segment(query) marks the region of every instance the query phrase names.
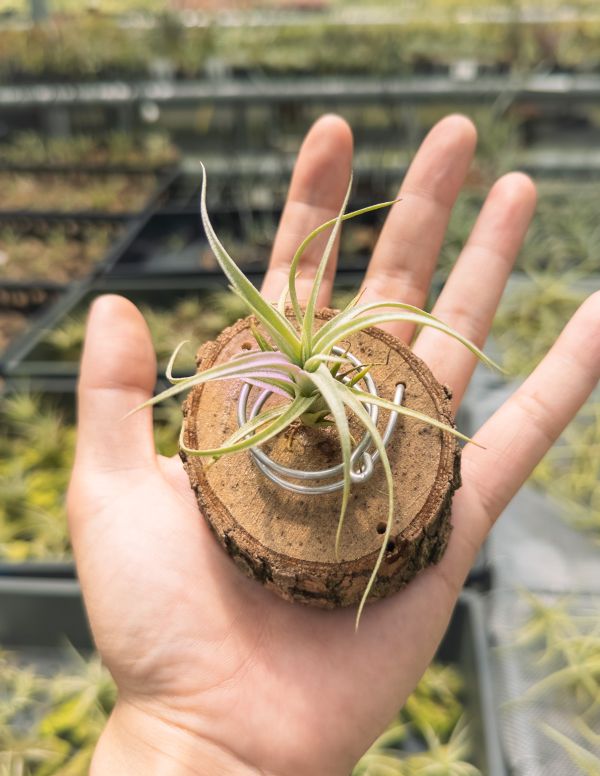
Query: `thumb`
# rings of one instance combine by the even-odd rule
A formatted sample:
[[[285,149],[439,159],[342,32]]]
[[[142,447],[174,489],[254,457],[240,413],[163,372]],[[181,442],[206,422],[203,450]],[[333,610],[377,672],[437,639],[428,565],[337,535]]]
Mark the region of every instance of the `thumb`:
[[[114,295],[104,295],[95,300],[89,314],[78,388],[78,432],[76,465],[94,469],[112,471],[153,465],[155,461],[151,408],[146,408],[124,420],[127,413],[151,397],[156,381],[156,360],[149,330],[139,310],[127,299]]]

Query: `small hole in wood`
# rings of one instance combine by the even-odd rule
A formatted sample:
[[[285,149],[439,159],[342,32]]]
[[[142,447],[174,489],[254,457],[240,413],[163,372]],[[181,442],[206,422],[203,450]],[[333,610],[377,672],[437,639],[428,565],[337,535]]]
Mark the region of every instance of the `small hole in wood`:
[[[393,539],[389,540],[386,546],[386,552],[393,552],[395,549],[395,543]]]
[[[376,530],[378,534],[384,534],[386,530],[386,523],[384,522],[379,522],[376,527]]]

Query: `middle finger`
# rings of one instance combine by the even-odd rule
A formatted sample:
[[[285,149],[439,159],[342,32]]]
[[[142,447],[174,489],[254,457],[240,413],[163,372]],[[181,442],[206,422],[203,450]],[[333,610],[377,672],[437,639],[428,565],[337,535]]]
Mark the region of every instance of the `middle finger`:
[[[438,122],[427,135],[410,166],[399,192],[401,201],[392,208],[378,240],[363,283],[362,303],[393,299],[422,307],[425,302],[452,208],[467,174],[476,145],[476,130],[471,121],[462,115],[451,115]],[[406,323],[391,323],[381,327],[406,341],[410,340],[415,327]]]

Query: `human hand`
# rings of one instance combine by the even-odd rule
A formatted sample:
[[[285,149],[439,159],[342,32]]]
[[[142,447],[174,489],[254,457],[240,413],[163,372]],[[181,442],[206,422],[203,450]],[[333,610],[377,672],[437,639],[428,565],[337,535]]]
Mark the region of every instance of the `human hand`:
[[[452,535],[442,562],[420,573],[404,591],[366,607],[358,632],[354,631],[355,609],[324,611],[286,602],[242,575],[218,545],[201,516],[180,460],[156,457],[150,408],[122,422],[123,415],[149,398],[155,384],[156,364],[149,332],[138,310],[127,300],[112,296],[99,299],[91,310],[79,384],[79,440],[67,506],[77,567],[96,645],[119,687],[119,700],[95,753],[91,774],[263,774],[267,776],[345,776],[402,704],[434,655],[468,570],[494,521],[593,389],[600,375],[600,294],[593,295],[580,307],[543,363],[474,437],[485,449],[468,444],[462,456],[463,487],[454,496]],[[438,123],[425,139],[402,184],[400,201],[390,212],[366,274],[363,301],[392,298],[423,306],[452,206],[463,183],[475,146],[475,129],[467,119],[453,115]],[[471,235],[433,311],[481,347],[484,342],[504,286],[535,208],[535,190],[527,176],[512,172],[492,187]],[[313,125],[300,152],[263,290],[274,301],[286,281],[289,262],[299,243],[315,227],[338,213],[351,168],[352,138],[346,123],[329,115]],[[441,381],[452,388],[455,406],[459,405],[476,363],[469,350],[428,328],[418,335],[413,348]],[[307,297],[326,234],[306,251],[298,284],[301,296]],[[329,267],[320,302],[329,302],[335,268]],[[407,341],[414,332],[405,324],[386,327]]]

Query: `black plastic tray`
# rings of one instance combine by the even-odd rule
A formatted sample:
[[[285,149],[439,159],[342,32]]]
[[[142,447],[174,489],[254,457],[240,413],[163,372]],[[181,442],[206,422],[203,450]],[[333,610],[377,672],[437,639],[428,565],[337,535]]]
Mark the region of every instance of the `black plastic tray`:
[[[210,214],[216,209],[259,207],[271,208],[280,212],[285,201],[292,171],[291,159],[278,153],[266,152],[254,156],[207,159],[206,165],[208,174],[207,203]],[[383,167],[380,163],[370,166],[359,160],[356,165],[353,189],[349,204],[349,211],[393,198],[405,170],[396,165]],[[199,213],[199,208],[202,179],[200,167],[195,172],[189,165],[176,176],[165,190],[163,207],[168,210]]]
[[[209,246],[201,221],[198,208],[186,212],[166,210],[149,215],[139,227],[110,269],[110,274],[129,277],[144,275],[171,275],[222,274]],[[245,272],[263,272],[266,268],[279,215],[276,211],[264,210],[239,211],[234,209],[211,212],[211,220],[216,231],[224,244]],[[236,249],[230,245],[232,241],[243,245],[246,259],[236,255]]]
[[[465,680],[465,705],[469,716],[475,749],[472,753],[473,763],[487,776],[506,776],[500,745],[488,658],[488,651],[482,603],[477,594],[462,591],[448,628],[436,655],[436,660],[457,667]],[[67,639],[78,648],[87,649],[93,646],[77,582],[72,580],[41,580],[0,578],[0,646],[11,649],[30,647],[62,647]]]
[[[6,648],[29,647],[63,647],[67,640],[79,649],[91,649],[92,642],[83,606],[79,585],[76,580],[60,579],[34,579],[0,578],[0,644]]]
[[[132,235],[119,256],[108,271],[110,275],[120,277],[198,275],[220,275],[221,271],[208,243],[197,207],[191,210],[165,209],[151,214],[139,224],[137,232]],[[266,271],[281,211],[270,208],[224,209],[211,208],[210,213],[211,223],[225,247],[244,271],[257,273]],[[357,272],[366,270],[370,256],[370,251],[348,247],[342,243],[338,264],[338,272]],[[360,217],[360,224],[371,226],[381,221],[381,216],[375,212]],[[348,225],[347,230],[352,230],[358,222]]]

